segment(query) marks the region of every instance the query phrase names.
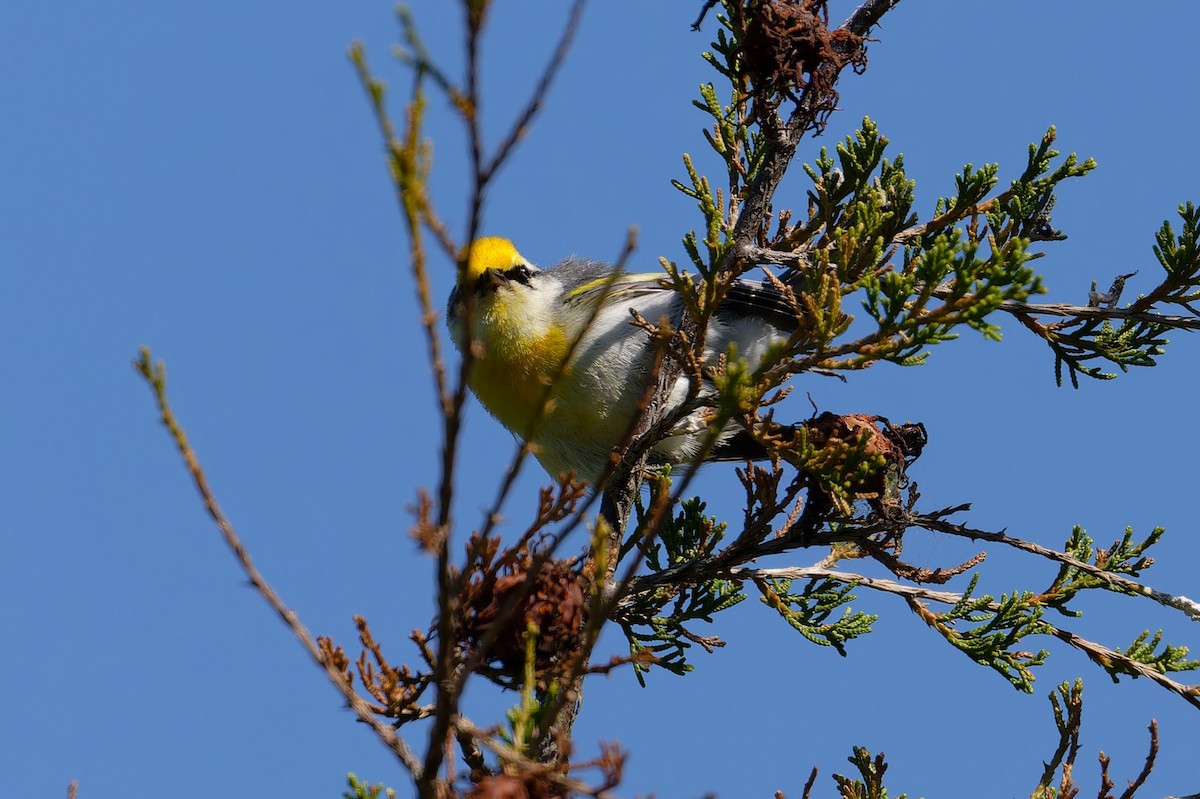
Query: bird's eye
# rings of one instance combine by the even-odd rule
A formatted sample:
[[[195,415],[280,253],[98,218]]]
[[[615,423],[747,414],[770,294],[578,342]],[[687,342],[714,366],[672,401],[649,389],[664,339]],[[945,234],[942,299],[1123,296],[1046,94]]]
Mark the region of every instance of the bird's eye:
[[[532,273],[530,268],[523,264],[519,264],[507,270],[505,274],[509,279],[513,280],[529,286]]]

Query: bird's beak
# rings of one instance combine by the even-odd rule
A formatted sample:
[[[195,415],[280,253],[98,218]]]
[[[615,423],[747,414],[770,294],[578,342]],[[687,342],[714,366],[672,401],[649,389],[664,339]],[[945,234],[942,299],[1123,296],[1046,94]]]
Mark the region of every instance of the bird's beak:
[[[494,291],[503,286],[507,286],[510,281],[505,275],[503,271],[496,269],[487,269],[478,277],[478,291],[481,293],[490,291]]]

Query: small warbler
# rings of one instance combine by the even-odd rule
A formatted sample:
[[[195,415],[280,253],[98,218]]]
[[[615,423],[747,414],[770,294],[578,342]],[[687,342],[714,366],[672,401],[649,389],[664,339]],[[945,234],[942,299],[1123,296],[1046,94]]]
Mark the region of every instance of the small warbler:
[[[546,269],[534,267],[507,239],[492,237],[477,239],[470,248],[465,273],[449,297],[447,323],[459,351],[469,346],[464,314],[466,294],[473,295],[473,333],[478,346],[469,384],[486,409],[516,436],[526,437],[542,408],[547,386],[554,382],[549,405],[530,444],[538,460],[553,477],[573,470],[579,478],[595,482],[604,471],[613,448],[627,435],[653,370],[653,350],[648,333],[633,324],[631,309],[653,324],[664,317],[677,327],[683,316],[683,302],[662,273],[616,274],[610,264],[574,257]],[[781,292],[768,283],[738,279],[706,328],[706,361],[712,363],[732,345],[753,368],[771,344],[785,339],[796,324],[794,314]],[[650,453],[650,463],[689,463],[704,445],[709,413],[701,407],[683,419]],[[766,454],[735,422],[720,432],[708,460],[742,459]],[[680,376],[668,395],[667,410],[686,401],[689,385],[687,376]]]

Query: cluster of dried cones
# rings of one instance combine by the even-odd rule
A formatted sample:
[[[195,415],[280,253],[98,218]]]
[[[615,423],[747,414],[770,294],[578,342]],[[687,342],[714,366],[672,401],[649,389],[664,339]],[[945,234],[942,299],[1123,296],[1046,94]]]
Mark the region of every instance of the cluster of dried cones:
[[[779,98],[804,99],[814,127],[822,128],[825,119],[836,107],[838,96],[834,86],[841,70],[848,65],[861,72],[866,66],[865,39],[847,30],[828,28],[827,0],[771,0],[746,4],[741,53],[757,102],[776,105]]]
[[[579,649],[587,607],[584,577],[574,561],[547,560],[542,561],[526,553],[524,557],[507,568],[508,573],[498,577],[486,570],[468,583],[461,598],[464,640],[473,648],[484,650],[483,663],[496,664],[503,675],[519,681],[524,673],[526,658],[526,636],[534,630],[534,660],[538,675],[563,663]]]
[[[794,465],[810,477],[810,486],[816,493],[808,496],[814,502],[824,498],[845,515],[854,501],[864,500],[875,510],[887,513],[901,505],[901,489],[908,485],[907,468],[921,453],[926,441],[925,427],[918,423],[894,425],[884,417],[865,414],[841,415],[825,412],[799,425],[778,426],[768,417],[755,433],[756,438],[771,452]]]
[[[503,773],[488,776],[476,783],[466,795],[464,799],[556,799],[567,795],[563,788],[543,777],[532,775],[512,775]]]

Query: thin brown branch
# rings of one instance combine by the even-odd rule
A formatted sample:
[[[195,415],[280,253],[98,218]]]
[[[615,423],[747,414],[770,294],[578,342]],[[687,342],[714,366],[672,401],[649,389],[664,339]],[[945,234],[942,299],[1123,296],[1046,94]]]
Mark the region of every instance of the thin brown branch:
[[[1139,322],[1178,329],[1193,330],[1200,330],[1200,318],[1132,311],[1128,309],[1094,307],[1052,303],[1042,304],[1035,304],[1012,301],[1004,301],[998,306],[998,310],[1014,314],[1028,314],[1087,319],[1108,319]],[[939,289],[934,291],[934,295],[943,298],[950,293],[946,290]]]
[[[448,411],[444,412],[444,433],[438,496],[438,526],[441,532],[437,545],[435,570],[438,602],[436,658],[434,664],[434,677],[437,690],[436,711],[423,764],[423,772],[430,777],[419,786],[421,799],[435,799],[437,778],[451,743],[452,719],[457,713],[460,691],[454,689],[458,608],[462,576],[455,577],[450,560],[449,535],[455,484],[455,471],[464,407],[467,400],[469,377],[475,360],[474,329],[475,295],[464,291],[463,323],[469,340],[463,350],[456,384]],[[461,7],[466,19],[466,92],[455,105],[466,127],[473,176],[465,241],[468,248],[478,235],[487,180],[483,173],[483,144],[479,118],[479,60],[480,36],[487,4],[463,0]],[[456,283],[464,286],[469,252],[462,252],[457,267]]]
[[[161,361],[153,362],[149,348],[142,348],[139,358],[133,364],[136,371],[145,379],[152,389],[162,422],[169,432],[181,455],[206,509],[252,585],[292,632],[315,663],[324,670],[328,678],[362,722],[369,725],[380,739],[395,755],[416,782],[421,783],[422,769],[415,756],[393,728],[379,720],[368,703],[357,695],[343,673],[323,655],[317,643],[294,611],[290,609],[257,569],[232,525],[221,509],[210,486],[197,456],[168,402],[165,367]]]
[[[646,455],[643,451],[634,465],[610,461],[599,481],[605,488],[603,494],[594,491],[585,505],[577,510],[570,524],[558,532],[553,544],[557,547],[567,535],[587,518],[587,511],[593,501],[602,496],[599,525],[609,525],[610,535],[604,544],[606,555],[605,569],[594,572],[591,605],[581,643],[563,671],[562,684],[566,687],[549,698],[543,709],[552,723],[539,730],[530,743],[531,748],[558,757],[555,742],[559,736],[569,735],[579,711],[579,701],[583,679],[589,671],[588,664],[598,638],[619,594],[613,587],[612,582],[620,547],[620,531],[608,522],[609,518],[626,519],[641,482],[641,475]],[[647,394],[639,404],[624,441],[613,450],[629,454],[636,434],[647,411],[646,405],[652,389],[648,389]],[[657,381],[662,362],[664,338],[657,339],[655,355],[648,382],[652,386]],[[618,484],[625,487],[622,501],[629,503],[622,509],[614,510],[613,488],[610,479],[613,474],[618,475]],[[599,557],[593,549],[592,558]]]
[[[810,799],[812,790],[815,784],[818,774],[818,769],[815,765],[811,771],[809,776],[803,788],[800,799]]]
[[[509,465],[496,497],[485,517],[481,532],[485,536],[490,534],[506,499],[515,482],[521,468],[534,445],[528,442],[535,440],[553,405],[553,393],[566,374],[583,340],[591,330],[617,280],[625,272],[628,261],[637,246],[637,229],[629,228],[618,258],[614,265],[607,284],[601,290],[578,333],[571,340],[566,352],[545,386],[540,399],[540,405],[528,431],[523,431],[523,440]]]
[[[883,16],[894,7],[899,4],[900,0],[868,0],[861,5],[844,21],[840,27],[858,35],[865,35],[880,22]]]
[[[958,604],[964,596],[953,592],[937,591],[866,576],[812,567],[800,567],[765,569],[738,567],[713,576],[740,580],[767,579],[833,579],[916,600],[927,600],[949,605]],[[1043,621],[1050,635],[1085,653],[1091,660],[1107,670],[1114,664],[1120,664],[1123,671],[1145,678],[1180,696],[1195,707],[1200,708],[1200,686],[1185,685],[1171,679],[1151,666],[1134,660],[1123,654]],[[1000,610],[999,603],[990,603],[989,610]]]
[[[601,582],[593,597],[593,604],[582,644],[567,665],[563,682],[568,687],[554,696],[544,710],[556,721],[542,730],[530,744],[535,747],[546,746],[550,734],[569,733],[578,710],[577,698],[588,669],[588,662],[605,620],[609,617],[634,580],[645,550],[654,540],[666,519],[665,511],[674,504],[666,498],[651,508],[647,520],[634,535],[639,537],[638,553],[630,558],[624,576],[613,583],[622,532],[640,487],[649,447],[656,439],[659,424],[673,424],[677,419],[661,418],[661,409],[654,404],[662,397],[662,387],[671,377],[663,372],[663,358],[673,330],[656,328],[656,349],[645,392],[623,439],[614,449],[614,453],[623,453],[623,458],[610,460],[598,483],[604,487],[600,517],[611,526],[612,532],[607,544],[608,560],[604,573],[595,575]],[[687,488],[696,470],[691,470],[681,482],[675,494],[676,498]],[[586,506],[576,514],[569,531],[585,518]],[[565,540],[565,532],[560,532],[554,542],[555,546]],[[705,457],[708,446],[698,455],[697,463]]]
[[[595,491],[584,502],[579,504],[570,522],[557,531],[546,547],[537,552],[525,573],[526,579],[522,587],[507,600],[487,632],[462,663],[449,689],[456,694],[461,693],[466,681],[485,659],[500,630],[504,629],[535,587],[537,577],[541,570],[555,555],[559,547],[588,517],[588,510],[600,495]],[[494,527],[502,506],[514,482],[522,463],[530,450],[530,444],[524,443],[511,461],[495,501],[487,514],[481,535],[489,535]],[[597,303],[580,333],[572,342],[562,363],[546,388],[539,417],[548,413],[553,388],[564,375],[582,338],[593,323],[602,303],[602,298]],[[626,264],[636,245],[636,233],[632,228],[628,233],[621,252],[614,267],[614,278],[624,272]],[[579,675],[571,669],[569,683],[582,673],[590,653],[591,641],[581,648],[582,659],[577,668]],[[463,570],[455,590],[461,592],[462,582],[470,577],[468,570]],[[534,429],[529,432],[530,439],[535,436],[540,419],[534,419]],[[521,541],[527,541],[532,534],[528,531]],[[560,694],[560,702],[564,701],[566,691]]]
[[[1195,708],[1200,709],[1200,685],[1185,685],[1169,678],[1152,666],[1137,661],[1127,656],[1070,632],[1047,624],[1053,636],[1086,654],[1089,659],[1106,670],[1115,663],[1121,664],[1122,670],[1134,676],[1141,676],[1180,696]]]
[[[545,763],[533,760],[525,756],[497,740],[493,734],[476,726],[460,715],[455,720],[454,726],[457,732],[470,736],[519,773],[525,775],[535,775],[566,791],[570,795],[588,796],[597,799],[616,799],[616,795],[606,788],[597,788],[563,774],[558,763]]]
[[[603,572],[593,575],[598,584],[593,589],[592,604],[582,642],[564,670],[562,682],[567,687],[551,697],[543,709],[554,722],[541,730],[531,742],[531,748],[544,750],[553,735],[569,734],[579,710],[578,699],[584,678],[589,671],[588,663],[604,624],[628,588],[641,561],[641,555],[631,558],[624,578],[615,585],[613,581],[621,540],[620,529],[614,528],[607,543],[607,564]],[[602,500],[601,521],[607,523],[610,518],[626,520],[639,489],[648,450],[643,446],[653,438],[643,432],[651,417],[649,402],[656,392],[653,385],[658,381],[667,338],[660,335],[648,381],[649,385],[623,440],[613,451],[625,453],[626,459],[610,461],[599,481],[605,488]],[[666,500],[651,508],[648,521],[641,529],[641,551],[654,539],[665,520],[663,511],[672,504]],[[557,534],[552,546],[560,544],[570,532],[587,518],[587,508],[600,494],[593,492],[587,503],[576,512],[571,524]],[[620,500],[613,499],[613,474],[621,488]],[[613,502],[627,502],[621,509],[614,509]]]
[[[447,239],[444,227],[437,223],[429,204],[420,167],[421,147],[419,123],[423,102],[420,91],[420,71],[415,80],[413,101],[408,105],[404,140],[398,139],[385,103],[384,85],[372,76],[366,62],[365,51],[361,44],[355,42],[350,51],[351,60],[369,100],[381,135],[388,149],[393,184],[409,235],[409,261],[414,280],[437,395],[443,414],[450,405],[445,366],[436,324],[439,315],[432,303],[422,235],[422,219],[438,235],[444,248],[455,246]]]
[[[917,599],[922,599],[951,605],[961,601],[962,595],[954,592],[938,591],[885,579],[868,577],[863,575],[818,567],[790,567],[768,568],[735,567],[727,570],[720,575],[736,580],[796,580],[831,579],[846,583],[853,583],[882,592]]]
[[[446,695],[444,689],[453,670],[454,608],[458,593],[454,590],[449,559],[448,539],[458,441],[467,389],[467,380],[473,361],[469,348],[462,359],[453,393],[449,389],[435,328],[437,316],[429,296],[421,223],[424,219],[448,252],[458,255],[443,226],[437,222],[427,197],[419,164],[421,144],[416,125],[423,106],[421,79],[431,73],[466,122],[475,177],[467,241],[473,240],[479,225],[484,181],[480,181],[482,144],[478,121],[478,34],[483,22],[483,5],[474,8],[463,2],[468,28],[467,91],[465,95],[450,85],[440,70],[435,70],[424,55],[415,66],[413,98],[409,105],[407,138],[398,143],[383,101],[383,86],[369,75],[360,45],[350,51],[372,104],[392,160],[392,172],[410,235],[410,260],[414,269],[440,404],[444,427],[437,521],[428,540],[436,554],[439,604],[438,647],[432,665],[440,696],[424,766],[416,772],[431,775],[429,780],[417,782],[422,795],[430,798],[448,741],[449,720],[458,698]],[[471,329],[473,297],[467,293],[465,314],[467,329]],[[411,44],[420,48],[410,25],[406,26]]]
[[[525,107],[516,119],[507,136],[501,142],[483,171],[485,183],[507,159],[518,142],[525,134],[529,125],[541,108],[551,85],[561,69],[578,28],[586,0],[574,0],[566,22],[554,52],[542,73],[537,85]]]
[[[752,546],[731,547],[707,557],[697,559],[650,574],[637,577],[629,588],[628,594],[644,593],[662,586],[677,584],[691,584],[732,575],[737,567],[763,557],[779,554],[800,548],[830,545],[848,541],[857,541],[877,533],[898,531],[909,525],[890,519],[878,519],[852,527],[845,526],[835,535],[816,535],[817,526],[822,522],[821,517],[806,519],[803,513],[799,518],[772,537]],[[928,514],[922,518],[935,519],[964,510],[970,506],[955,506]],[[621,606],[628,604],[626,594],[622,594]]]
[[[456,739],[459,745],[464,761],[470,770],[470,778],[472,782],[476,783],[485,776],[492,773],[485,760],[482,752],[475,737],[459,729],[456,733]]]
[[[540,108],[551,83],[559,71],[576,31],[585,0],[575,1],[555,51],[529,101],[506,138],[486,165],[479,116],[479,39],[483,24],[483,4],[476,11],[470,2],[463,3],[467,19],[467,87],[465,99],[459,106],[467,126],[474,180],[471,196],[467,241],[474,241],[478,233],[487,186],[498,169],[508,158],[534,116]],[[440,767],[452,716],[456,711],[459,692],[468,669],[453,677],[455,607],[466,572],[454,579],[450,573],[448,540],[444,540],[438,554],[438,580],[439,614],[437,676],[441,696],[425,762],[426,771]],[[448,531],[457,440],[474,354],[473,345],[465,348],[458,383],[450,413],[447,417],[441,488],[439,494],[441,522]],[[496,507],[502,503],[527,452],[527,445],[519,452],[500,489]],[[468,291],[465,295],[464,325],[469,332],[473,330],[473,296]],[[466,263],[459,263],[459,277],[461,284]],[[489,528],[496,516],[493,512],[484,524]]]
[[[1132,308],[1111,308],[1075,305],[1063,303],[1030,303],[1008,300],[997,305],[998,310],[1018,316],[1027,315],[1051,316],[1072,319],[1106,319],[1137,322],[1183,330],[1200,330],[1200,321],[1197,317],[1153,313]],[[793,252],[786,252],[765,248],[749,246],[742,251],[744,257],[756,264],[803,268],[809,264],[808,252],[803,249]],[[929,230],[942,227],[962,218],[963,214],[957,212],[904,231],[893,238],[893,243],[902,243],[919,237]],[[938,287],[931,292],[932,296],[945,300],[953,296],[952,289]],[[987,210],[998,198],[994,198],[975,207],[981,213]],[[822,359],[842,354],[843,346],[836,351],[820,353]],[[853,344],[871,344],[871,340],[863,339]]]
[[[1153,770],[1159,749],[1157,721],[1152,719],[1148,728],[1150,736],[1149,750],[1140,772],[1134,780],[1129,782],[1127,789],[1122,793],[1120,799],[1133,799],[1136,793],[1143,785]]]
[[[762,109],[759,113],[761,128],[766,138],[764,149],[760,156],[763,161],[743,200],[731,235],[732,251],[725,268],[731,268],[747,255],[749,248],[754,247],[762,224],[770,218],[770,209],[774,193],[794,156],[797,146],[811,120],[811,110],[806,103],[799,103],[785,123],[773,109]],[[900,0],[866,0],[837,29],[862,37],[878,24],[886,13],[898,4]],[[819,69],[826,70],[832,69],[830,64],[822,64]]]
[[[1013,192],[1009,189],[995,196],[975,204],[961,208],[953,208],[927,222],[915,225],[897,233],[888,244],[899,245],[910,244],[930,234],[934,233],[967,217],[977,217],[988,213],[996,206],[1010,199]]]
[[[662,400],[668,392],[667,386],[672,382],[672,368],[666,358],[672,333],[667,322],[663,320],[657,328],[650,331],[654,348],[646,378],[646,384],[620,442],[614,447],[604,471],[598,481],[598,489],[602,489],[600,515],[608,526],[609,535],[608,544],[610,555],[603,578],[608,591],[616,568],[620,544],[636,499],[641,489],[643,475],[651,443],[660,421]]]
[[[1017,315],[1023,314],[1052,316],[1079,319],[1107,319],[1138,322],[1177,329],[1200,330],[1200,319],[1193,316],[1186,316],[1159,314],[1135,309],[1140,306],[1126,308],[1110,308],[1094,306],[1081,306],[1062,303],[1028,303],[1009,300],[1003,302],[998,306],[998,310]],[[951,289],[939,287],[931,293],[942,300],[952,295]]]
[[[1182,612],[1194,621],[1200,621],[1200,604],[1186,597],[1172,595],[1077,559],[1065,553],[999,532],[983,531],[952,523],[940,518],[925,516],[916,516],[909,520],[914,526],[971,539],[1000,543],[1067,565],[1118,588],[1123,592],[1148,598],[1162,605]]]

